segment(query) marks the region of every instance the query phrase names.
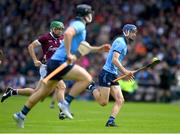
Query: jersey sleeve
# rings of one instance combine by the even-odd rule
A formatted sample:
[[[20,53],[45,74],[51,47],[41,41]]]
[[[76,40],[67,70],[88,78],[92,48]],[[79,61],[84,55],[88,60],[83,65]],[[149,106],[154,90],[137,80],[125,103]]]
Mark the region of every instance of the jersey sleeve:
[[[85,26],[83,22],[77,21],[73,22],[69,25],[74,28],[76,32],[76,34],[78,34],[84,31],[85,30]]]
[[[125,46],[124,42],[120,40],[116,40],[113,44],[114,45],[113,52],[115,51],[121,54],[123,52],[125,48]]]
[[[47,40],[46,36],[42,35],[43,36],[40,36],[37,40],[40,42],[38,43],[45,44]]]

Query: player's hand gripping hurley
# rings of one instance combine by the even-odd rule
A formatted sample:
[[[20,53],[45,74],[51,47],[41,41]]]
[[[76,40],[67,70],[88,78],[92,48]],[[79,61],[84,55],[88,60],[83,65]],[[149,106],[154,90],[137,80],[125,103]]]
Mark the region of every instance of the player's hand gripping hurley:
[[[142,70],[144,70],[154,66],[159,63],[160,63],[160,60],[156,58],[156,59],[153,60],[152,63],[151,63],[136,70],[135,71],[134,73],[136,73]],[[115,82],[124,78],[128,76],[129,75],[122,75],[120,76],[114,80],[112,81]]]

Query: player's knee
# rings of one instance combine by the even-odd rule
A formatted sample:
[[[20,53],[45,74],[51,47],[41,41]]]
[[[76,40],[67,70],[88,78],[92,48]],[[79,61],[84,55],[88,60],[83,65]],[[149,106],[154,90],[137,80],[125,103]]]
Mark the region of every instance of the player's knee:
[[[123,105],[125,101],[124,98],[118,98],[117,100],[116,98],[116,103],[119,105]]]
[[[64,82],[62,83],[61,83],[56,87],[61,90],[65,90],[66,88],[66,86]]]
[[[100,104],[101,106],[105,106],[109,103],[106,101],[101,101]]]
[[[29,91],[30,95],[31,95],[37,91],[38,90],[30,89]]]
[[[87,76],[86,81],[88,85],[93,81],[92,76],[88,75],[90,76]]]
[[[66,86],[64,82],[61,86],[62,89],[66,89]]]

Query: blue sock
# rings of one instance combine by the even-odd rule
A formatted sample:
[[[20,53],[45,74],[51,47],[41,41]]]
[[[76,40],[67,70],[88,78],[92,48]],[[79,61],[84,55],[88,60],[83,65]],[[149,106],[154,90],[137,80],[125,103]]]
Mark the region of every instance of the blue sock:
[[[30,110],[30,108],[28,108],[25,104],[23,108],[21,111],[21,113],[25,115],[26,116]]]
[[[114,122],[115,118],[112,116],[110,116],[108,120],[108,122]]]
[[[65,99],[69,104],[70,105],[72,101],[74,98],[74,97],[68,94]]]

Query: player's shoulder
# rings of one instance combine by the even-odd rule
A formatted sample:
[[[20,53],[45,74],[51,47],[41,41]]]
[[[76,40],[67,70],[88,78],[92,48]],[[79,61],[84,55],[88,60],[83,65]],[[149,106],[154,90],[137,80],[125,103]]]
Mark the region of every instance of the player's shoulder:
[[[122,36],[118,37],[117,37],[114,42],[116,44],[120,44],[123,45],[121,44],[125,45],[128,43],[126,43],[126,39]]]
[[[60,34],[59,40],[63,40],[64,38],[64,34],[62,34],[61,36]]]
[[[70,26],[78,26],[85,27],[85,24],[79,19],[75,19],[70,22]]]
[[[112,47],[113,49],[116,48],[116,49],[119,48],[126,48],[127,45],[126,44],[124,37],[120,37],[122,36],[118,37],[113,41]]]
[[[115,41],[117,42],[124,43],[125,42],[124,37],[120,36],[116,38]]]

